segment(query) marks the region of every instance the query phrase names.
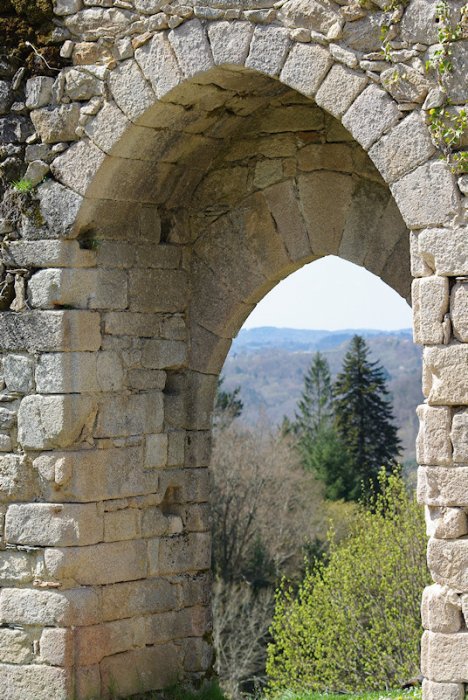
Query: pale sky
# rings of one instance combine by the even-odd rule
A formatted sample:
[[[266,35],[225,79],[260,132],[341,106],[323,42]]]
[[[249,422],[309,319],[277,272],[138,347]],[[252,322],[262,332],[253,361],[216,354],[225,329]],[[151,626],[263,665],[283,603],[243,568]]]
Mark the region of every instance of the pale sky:
[[[259,303],[245,323],[244,328],[268,326],[308,329],[337,330],[354,328],[367,329],[395,330],[412,327],[411,310],[406,301],[377,277],[363,268],[333,256],[328,256],[305,266],[281,282]]]

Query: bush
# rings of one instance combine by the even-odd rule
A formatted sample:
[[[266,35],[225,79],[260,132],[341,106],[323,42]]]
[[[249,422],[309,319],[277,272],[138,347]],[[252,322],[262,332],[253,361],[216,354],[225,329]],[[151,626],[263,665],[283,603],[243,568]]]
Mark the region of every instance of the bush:
[[[277,593],[276,609],[271,629],[272,641],[268,648],[267,670],[271,695],[285,690],[342,691],[370,690],[395,687],[419,673],[420,603],[421,591],[429,580],[425,555],[426,539],[422,512],[412,496],[408,495],[402,479],[396,473],[389,476],[380,475],[381,494],[372,496],[367,506],[360,506],[349,536],[337,544],[331,532],[329,558],[308,571],[296,594],[290,586],[284,584]]]

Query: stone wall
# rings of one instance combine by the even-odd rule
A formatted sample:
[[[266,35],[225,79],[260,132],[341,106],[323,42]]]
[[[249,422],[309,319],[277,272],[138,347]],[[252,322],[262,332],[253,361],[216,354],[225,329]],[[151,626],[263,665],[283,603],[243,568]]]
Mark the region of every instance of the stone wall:
[[[209,491],[210,420],[217,379],[232,340],[253,307],[277,282],[309,261],[331,253],[365,266],[409,299],[412,273],[415,341],[426,346],[423,382],[426,402],[419,410],[419,493],[428,513],[429,562],[435,582],[423,599],[425,700],[462,699],[467,678],[464,598],[468,593],[466,541],[467,522],[468,306],[467,179],[460,160],[466,136],[449,145],[438,136],[436,118],[455,122],[466,100],[466,16],[463,2],[451,2],[445,19],[425,0],[386,5],[324,0],[165,3],[159,0],[56,0],[54,21],[66,67],[31,76],[11,60],[0,63],[0,129],[3,200],[0,207],[2,388],[0,394],[0,472],[2,531],[0,613],[0,694],[10,700],[88,700],[113,694],[122,697],[204,675],[211,666]],[[439,52],[440,26],[453,37]],[[443,74],[440,59],[453,64]]]

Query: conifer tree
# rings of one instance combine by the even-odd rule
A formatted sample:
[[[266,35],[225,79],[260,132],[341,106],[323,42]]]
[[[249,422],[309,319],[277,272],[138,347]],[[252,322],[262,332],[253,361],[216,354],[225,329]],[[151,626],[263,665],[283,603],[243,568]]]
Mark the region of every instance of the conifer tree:
[[[388,473],[393,468],[400,450],[400,442],[394,422],[392,406],[389,398],[384,371],[380,364],[369,360],[369,349],[364,339],[356,334],[351,342],[350,348],[344,359],[342,372],[338,375],[334,388],[334,404],[336,428],[347,454],[347,474],[343,484],[345,492],[341,494],[346,500],[357,500],[362,494],[362,485],[368,485],[370,481],[378,488],[377,476],[383,466]]]

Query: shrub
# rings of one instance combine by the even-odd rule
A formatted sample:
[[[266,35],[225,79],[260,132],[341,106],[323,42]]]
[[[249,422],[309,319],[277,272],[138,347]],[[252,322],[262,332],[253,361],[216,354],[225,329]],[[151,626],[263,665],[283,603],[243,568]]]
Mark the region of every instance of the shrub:
[[[360,505],[349,536],[337,544],[332,532],[329,536],[330,556],[308,571],[296,594],[288,584],[283,584],[277,594],[276,609],[271,629],[272,639],[268,649],[267,669],[270,693],[274,694],[285,690],[338,691],[368,690],[397,687],[405,680],[418,674],[421,627],[419,610],[421,591],[428,581],[425,554],[426,537],[421,509],[407,492],[401,477],[395,473],[389,476],[380,473],[381,494],[371,496],[368,506]]]

